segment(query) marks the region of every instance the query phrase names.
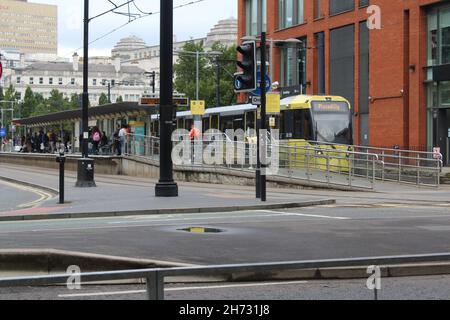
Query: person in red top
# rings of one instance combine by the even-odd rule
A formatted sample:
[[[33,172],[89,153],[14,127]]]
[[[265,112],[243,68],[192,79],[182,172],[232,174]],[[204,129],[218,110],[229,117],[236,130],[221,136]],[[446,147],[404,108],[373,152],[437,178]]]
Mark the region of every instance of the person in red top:
[[[196,125],[192,125],[191,128],[191,130],[189,136],[191,141],[198,140],[200,139],[200,136],[201,134],[199,129],[194,126]]]
[[[191,127],[191,132],[190,130],[189,136],[191,143],[191,159],[192,163],[194,163],[195,157],[195,141],[200,139],[201,133],[199,129],[193,124]]]

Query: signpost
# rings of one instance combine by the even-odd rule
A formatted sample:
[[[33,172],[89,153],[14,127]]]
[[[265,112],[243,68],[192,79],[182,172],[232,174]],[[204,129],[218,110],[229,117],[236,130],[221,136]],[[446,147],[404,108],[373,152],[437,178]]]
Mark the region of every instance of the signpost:
[[[253,92],[252,90],[252,95],[259,96],[261,96],[262,92],[261,87],[261,73],[259,70],[257,73],[257,87]],[[265,78],[266,79],[265,82],[266,86],[265,87],[265,92],[269,92],[271,90],[272,86],[272,82],[270,76],[266,75]]]
[[[197,116],[202,116],[205,114],[206,106],[206,102],[202,100],[193,100],[195,101],[191,101],[190,108],[191,106],[191,111],[192,115]]]

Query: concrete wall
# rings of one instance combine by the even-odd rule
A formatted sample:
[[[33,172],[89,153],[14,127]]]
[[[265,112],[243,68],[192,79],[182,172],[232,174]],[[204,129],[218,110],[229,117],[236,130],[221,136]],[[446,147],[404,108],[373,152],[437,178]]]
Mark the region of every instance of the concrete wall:
[[[200,167],[174,167],[174,181],[246,186],[255,186],[255,178],[254,173],[235,170],[230,170],[226,168]],[[158,162],[150,159],[137,157],[104,157],[100,156],[95,158],[95,173],[98,174],[131,176],[155,179],[159,179],[159,167]],[[59,168],[55,155],[19,154],[0,153],[0,164],[10,164],[55,169]],[[287,178],[276,176],[267,176],[268,187],[276,188],[281,187],[285,188],[308,189],[316,188],[340,190],[362,190],[357,188],[342,186],[331,186],[324,183],[303,181],[305,180]],[[68,171],[77,172],[77,161],[79,157],[71,156],[67,158],[66,169]]]
[[[14,154],[2,153],[0,156],[0,163],[8,163],[17,165],[30,166],[42,168],[58,169],[60,164],[56,162],[56,155],[32,154]],[[120,157],[95,157],[95,172],[101,174],[116,175],[121,174],[121,161]],[[65,165],[67,171],[77,171],[77,164],[79,157],[73,156],[68,156]]]

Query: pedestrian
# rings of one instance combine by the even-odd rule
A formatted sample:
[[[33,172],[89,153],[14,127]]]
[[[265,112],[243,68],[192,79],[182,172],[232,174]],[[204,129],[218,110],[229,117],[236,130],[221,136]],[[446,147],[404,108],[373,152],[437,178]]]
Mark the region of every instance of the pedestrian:
[[[126,143],[126,138],[127,132],[126,125],[122,125],[120,130],[118,134],[119,140],[119,144],[120,154],[118,155],[122,155],[122,151],[125,155],[127,153],[126,146],[125,141]]]
[[[102,136],[98,127],[94,127],[92,131],[92,135],[93,153],[94,155],[98,155],[99,153],[99,145],[102,138]]]
[[[198,141],[201,137],[201,133],[199,129],[194,125],[196,124],[192,124],[190,133],[189,134],[189,138],[191,142],[191,162],[194,163],[195,159],[195,141]]]

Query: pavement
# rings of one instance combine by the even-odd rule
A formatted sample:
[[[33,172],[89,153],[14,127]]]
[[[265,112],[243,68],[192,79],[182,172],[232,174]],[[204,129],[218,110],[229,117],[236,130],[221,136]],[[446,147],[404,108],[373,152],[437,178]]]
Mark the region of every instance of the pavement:
[[[220,300],[246,301],[287,300],[346,300],[351,301],[374,300],[374,292],[367,289],[366,279],[358,279],[354,280],[326,280],[304,281],[281,281],[236,283],[182,284],[165,286],[165,300],[174,300],[197,301],[195,305],[202,305],[201,301]],[[117,285],[115,286],[84,286],[79,290],[69,290],[64,287],[38,287],[16,288],[0,288],[0,300],[135,300],[146,300],[146,289],[144,285]],[[387,278],[381,280],[381,289],[378,293],[378,300],[447,300],[450,296],[450,276],[429,276],[423,277]]]
[[[231,186],[180,183],[180,196],[176,198],[158,198],[154,196],[154,189],[157,181],[130,177],[100,175],[96,176],[97,188],[75,188],[76,177],[75,173],[67,172],[65,186],[66,204],[59,206],[57,196],[50,199],[46,198],[32,206],[25,209],[23,204],[18,206],[12,205],[17,202],[24,202],[13,195],[13,201],[7,206],[0,207],[0,220],[17,220],[109,216],[136,214],[187,213],[222,211],[231,211],[255,209],[273,209],[335,203],[329,196],[320,195],[316,196],[286,193],[281,190],[271,190],[267,203],[256,200],[254,188],[242,188]],[[58,192],[59,179],[57,171],[50,169],[41,169],[9,165],[0,165],[0,178],[6,179],[11,182],[15,180],[21,182],[18,187],[28,186],[29,190],[35,191],[40,188],[48,193],[53,190],[54,195]]]

